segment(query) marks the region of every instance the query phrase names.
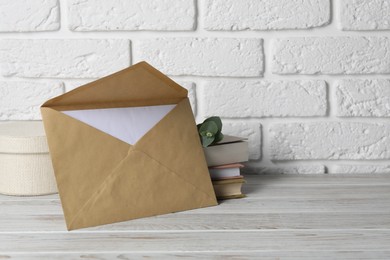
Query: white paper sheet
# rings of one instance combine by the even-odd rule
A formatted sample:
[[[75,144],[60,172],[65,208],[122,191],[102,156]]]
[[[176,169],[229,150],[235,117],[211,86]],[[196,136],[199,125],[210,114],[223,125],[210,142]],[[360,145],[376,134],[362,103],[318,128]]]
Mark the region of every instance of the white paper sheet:
[[[87,124],[121,140],[127,143],[134,144],[161,120],[166,115],[177,105],[161,105],[159,106],[148,106],[138,107],[116,108],[100,109],[84,110],[80,110],[62,111],[63,113]]]

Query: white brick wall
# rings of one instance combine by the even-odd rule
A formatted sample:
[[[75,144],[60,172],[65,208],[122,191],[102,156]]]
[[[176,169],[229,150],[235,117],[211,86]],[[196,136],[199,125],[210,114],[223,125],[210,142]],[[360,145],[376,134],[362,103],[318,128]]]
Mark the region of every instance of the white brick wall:
[[[341,80],[335,84],[336,90],[338,116],[343,117],[390,117],[390,80],[386,79],[361,80],[359,79],[349,79],[347,80]]]
[[[122,30],[160,30],[167,31],[192,30],[195,25],[195,6],[193,0],[161,0],[157,1],[153,0],[111,0],[109,1],[95,0],[86,1],[82,0],[68,0],[69,12],[69,29],[76,31],[99,31]]]
[[[390,124],[345,122],[318,122],[314,123],[291,123],[285,124],[281,123],[273,125],[270,130],[271,136],[271,158],[274,160],[291,160],[314,159],[330,160],[345,159],[355,160],[374,159],[390,159]]]
[[[343,1],[338,1],[341,6],[342,10],[341,23],[342,29],[347,30],[379,30],[390,29],[390,0],[341,0]]]
[[[37,120],[41,118],[40,113],[39,106],[47,100],[64,93],[64,89],[63,84],[56,82],[46,82],[44,83],[28,81],[13,81],[9,82],[5,81],[0,81],[0,120]]]
[[[130,64],[129,40],[107,40],[67,39],[49,39],[30,40],[26,39],[21,40],[17,39],[2,39],[0,42],[0,70],[1,74],[8,77],[10,76],[34,78],[40,77],[57,78],[90,78],[104,76],[126,67]]]
[[[139,60],[145,60],[149,61],[159,69],[168,74],[173,75],[188,75],[233,77],[236,76],[250,77],[261,76],[263,69],[262,39],[222,38],[185,38],[159,38],[142,40],[134,44],[134,51]]]
[[[206,30],[258,30],[281,29],[304,29],[321,26],[330,22],[330,4],[329,0],[306,0],[302,1],[280,0],[254,1],[256,0],[207,0],[203,10],[205,15],[204,25]]]
[[[276,40],[273,51],[273,72],[279,74],[379,74],[390,74],[390,38],[386,37],[303,37],[301,38],[291,38]]]
[[[58,30],[60,27],[59,1],[55,0],[0,0],[0,32],[22,32],[45,31],[49,31]]]
[[[313,80],[285,81],[248,81],[244,80],[218,81],[206,81],[199,96],[203,100],[204,116],[220,115],[227,118],[258,117],[290,117],[325,116],[327,111],[326,85],[325,81]]]
[[[251,159],[246,170],[261,173],[390,173],[390,0],[271,0],[267,1],[251,0],[114,0],[110,1],[90,0],[0,0],[0,120],[28,120],[40,118],[38,107],[44,100],[145,59],[188,89],[191,103],[198,122],[211,115],[220,115],[224,122],[224,133],[249,137]]]

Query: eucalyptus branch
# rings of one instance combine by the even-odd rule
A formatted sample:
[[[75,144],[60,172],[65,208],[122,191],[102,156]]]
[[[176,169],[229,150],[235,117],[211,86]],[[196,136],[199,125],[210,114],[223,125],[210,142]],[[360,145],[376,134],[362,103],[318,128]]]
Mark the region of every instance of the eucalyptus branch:
[[[213,144],[214,144],[222,140],[223,139],[222,128],[222,122],[219,116],[213,116],[203,121],[203,123],[197,125],[198,131],[203,148]]]

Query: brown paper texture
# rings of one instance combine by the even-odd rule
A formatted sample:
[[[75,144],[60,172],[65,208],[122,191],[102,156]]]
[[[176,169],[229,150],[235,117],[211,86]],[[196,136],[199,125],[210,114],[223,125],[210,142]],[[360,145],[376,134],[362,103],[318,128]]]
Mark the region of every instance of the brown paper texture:
[[[41,110],[59,192],[68,230],[76,229],[162,214],[216,205],[217,203],[203,152],[197,132],[196,125],[188,99],[186,90],[145,62],[141,62],[126,69],[81,87],[48,101],[42,105]],[[178,104],[166,116],[133,145],[129,144],[62,113],[62,110],[91,109],[159,105]]]

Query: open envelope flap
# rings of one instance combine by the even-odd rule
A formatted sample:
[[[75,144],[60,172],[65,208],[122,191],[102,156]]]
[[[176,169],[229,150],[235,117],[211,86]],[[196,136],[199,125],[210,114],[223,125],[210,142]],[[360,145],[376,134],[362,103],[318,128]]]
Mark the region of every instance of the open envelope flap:
[[[178,102],[187,96],[188,91],[166,76],[145,62],[141,62],[128,68],[75,89],[44,103],[43,107],[54,107],[58,110],[89,109],[97,108],[122,107],[152,105],[173,104]]]
[[[112,171],[126,156],[131,146],[113,137],[81,122],[51,108],[41,108],[45,129],[47,136],[49,148],[60,197],[66,221],[69,222],[103,182]]]
[[[133,146],[131,147],[127,156],[118,164],[95,192],[68,224],[68,229],[75,229],[143,217],[216,205],[217,203],[197,131],[188,99],[184,99],[175,108]]]

